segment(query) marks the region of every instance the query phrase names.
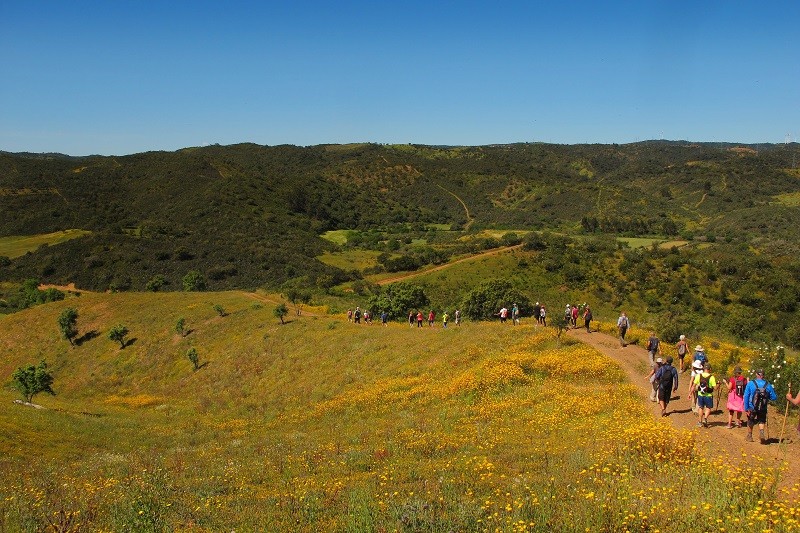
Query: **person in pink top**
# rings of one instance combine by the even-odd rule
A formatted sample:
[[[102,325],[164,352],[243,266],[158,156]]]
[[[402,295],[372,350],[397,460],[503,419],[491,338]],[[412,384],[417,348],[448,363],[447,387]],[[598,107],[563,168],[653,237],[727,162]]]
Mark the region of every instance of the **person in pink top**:
[[[736,427],[742,428],[742,414],[744,410],[744,393],[747,383],[747,379],[742,374],[742,370],[740,366],[734,367],[734,375],[727,380],[728,392],[727,407],[729,414],[727,429],[733,429],[733,424],[734,412],[736,415]]]

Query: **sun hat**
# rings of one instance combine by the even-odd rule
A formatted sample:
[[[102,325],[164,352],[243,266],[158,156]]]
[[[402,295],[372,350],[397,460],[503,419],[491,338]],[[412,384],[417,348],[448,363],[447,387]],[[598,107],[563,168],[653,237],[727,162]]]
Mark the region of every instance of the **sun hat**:
[[[701,361],[699,360],[695,360],[692,364],[692,368],[696,370],[701,370],[703,367],[703,365]]]
[[[695,351],[704,351],[703,347],[701,346],[703,345],[698,345],[695,347]]]
[[[663,363],[663,359],[660,357],[655,360],[656,363],[661,364]]]
[[[685,335],[680,335],[680,340],[684,340],[686,339]]]

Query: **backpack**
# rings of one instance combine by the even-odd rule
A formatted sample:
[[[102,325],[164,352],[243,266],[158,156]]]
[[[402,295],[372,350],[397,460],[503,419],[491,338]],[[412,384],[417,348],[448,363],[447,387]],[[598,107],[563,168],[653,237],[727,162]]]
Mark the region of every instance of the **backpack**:
[[[752,399],[754,410],[759,413],[763,413],[766,412],[769,399],[769,396],[767,392],[767,383],[765,379],[763,382],[763,386],[759,386],[757,381],[753,381],[756,387],[756,390]]]
[[[662,367],[662,369],[659,380],[659,386],[663,392],[668,393],[673,389],[674,377],[677,371],[672,365]]]
[[[714,392],[714,387],[711,386],[710,383],[711,374],[700,374],[698,391],[703,394],[710,394]]]
[[[678,345],[678,355],[680,356],[684,356],[687,352],[687,345],[684,343],[682,343]]]
[[[746,386],[746,380],[743,376],[738,376],[734,378],[734,389],[736,397],[744,397],[744,390]]]

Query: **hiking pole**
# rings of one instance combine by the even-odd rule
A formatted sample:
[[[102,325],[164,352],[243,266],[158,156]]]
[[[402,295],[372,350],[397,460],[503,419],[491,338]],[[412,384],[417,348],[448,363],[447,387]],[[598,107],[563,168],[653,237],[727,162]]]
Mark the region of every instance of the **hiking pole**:
[[[779,442],[779,443],[783,443],[783,437],[786,424],[786,422],[788,415],[789,406],[791,402],[790,403],[787,399],[786,404],[786,406],[784,418],[780,435]],[[789,382],[788,387],[788,393],[790,396],[791,392],[791,382]]]

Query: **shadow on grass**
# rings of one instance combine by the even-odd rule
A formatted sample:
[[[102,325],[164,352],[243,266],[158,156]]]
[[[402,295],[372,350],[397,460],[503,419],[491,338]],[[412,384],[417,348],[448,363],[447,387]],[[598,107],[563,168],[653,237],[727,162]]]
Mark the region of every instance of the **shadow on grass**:
[[[101,334],[96,330],[92,330],[85,333],[79,337],[75,339],[75,345],[79,346],[86,342],[87,342],[99,336]]]
[[[122,347],[123,349],[134,344],[138,339],[139,338],[132,338],[128,340],[127,340]]]

